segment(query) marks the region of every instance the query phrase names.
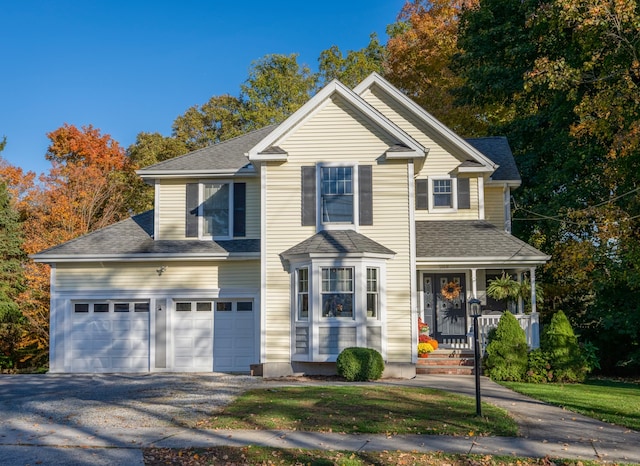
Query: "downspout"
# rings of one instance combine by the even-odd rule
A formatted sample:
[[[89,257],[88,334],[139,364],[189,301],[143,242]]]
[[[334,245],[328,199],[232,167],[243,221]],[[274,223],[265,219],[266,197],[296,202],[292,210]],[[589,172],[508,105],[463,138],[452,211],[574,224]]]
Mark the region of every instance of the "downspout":
[[[411,357],[412,365],[417,363],[418,320],[419,312],[417,304],[418,300],[417,281],[417,271],[416,248],[417,244],[415,228],[415,182],[414,178],[415,174],[414,160],[410,160],[407,166],[409,205],[409,237],[410,259],[410,302],[411,334],[411,341],[417,344],[412,344]]]

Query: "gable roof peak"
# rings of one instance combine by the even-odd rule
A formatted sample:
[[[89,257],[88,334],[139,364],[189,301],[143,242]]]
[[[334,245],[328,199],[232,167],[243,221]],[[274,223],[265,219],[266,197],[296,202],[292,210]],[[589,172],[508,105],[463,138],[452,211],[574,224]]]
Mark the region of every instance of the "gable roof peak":
[[[283,139],[309,116],[328,103],[335,94],[340,96],[384,131],[394,138],[397,144],[406,146],[414,157],[425,157],[426,149],[417,141],[367,102],[359,95],[335,78],[331,81],[301,107],[291,115],[275,129],[246,153],[250,161],[276,160],[286,160],[287,156],[286,152],[275,154],[269,149],[273,146],[278,146]],[[406,157],[411,156],[405,152]]]
[[[368,90],[375,87],[381,90],[434,130],[437,133],[451,143],[467,157],[480,163],[490,171],[496,170],[499,167],[494,162],[471,145],[406,95],[379,74],[377,72],[373,72],[352,90],[361,97]]]

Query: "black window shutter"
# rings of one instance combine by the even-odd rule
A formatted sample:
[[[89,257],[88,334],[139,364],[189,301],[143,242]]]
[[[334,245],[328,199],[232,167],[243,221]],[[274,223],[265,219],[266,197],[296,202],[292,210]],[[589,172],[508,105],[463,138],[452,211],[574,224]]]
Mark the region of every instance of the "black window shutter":
[[[233,183],[233,203],[234,207],[233,212],[233,237],[242,237],[246,236],[246,183]]]
[[[373,225],[373,218],[372,179],[372,165],[360,165],[358,168],[359,204],[359,225]]]
[[[415,206],[416,210],[428,210],[428,201],[429,197],[428,188],[428,180],[420,179],[415,181]]]
[[[301,176],[302,198],[301,202],[302,226],[316,226],[316,166],[303,166],[301,172]]]
[[[458,209],[470,209],[470,178],[458,178],[457,187]]]
[[[199,187],[198,183],[188,183],[186,186],[186,219],[185,236],[188,238],[198,237],[198,199]]]

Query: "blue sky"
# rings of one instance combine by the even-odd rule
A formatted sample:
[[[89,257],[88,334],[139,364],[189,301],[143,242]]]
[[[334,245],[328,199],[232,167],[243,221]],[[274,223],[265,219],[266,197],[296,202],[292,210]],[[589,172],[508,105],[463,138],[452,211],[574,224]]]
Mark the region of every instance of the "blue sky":
[[[299,61],[315,70],[320,52],[335,44],[344,52],[366,46],[373,31],[386,43],[385,26],[394,22],[405,0],[326,0],[322,2],[288,1],[283,2],[179,0],[7,0],[2,2],[0,17],[0,137],[7,136],[7,146],[0,156],[12,164],[41,174],[51,167],[44,157],[48,143],[46,134],[66,123],[82,126],[90,124],[111,136],[126,149],[141,131],[170,134],[172,121],[190,106],[205,103],[211,96],[227,93],[238,96],[241,84],[246,79],[251,62],[271,53],[299,53]]]

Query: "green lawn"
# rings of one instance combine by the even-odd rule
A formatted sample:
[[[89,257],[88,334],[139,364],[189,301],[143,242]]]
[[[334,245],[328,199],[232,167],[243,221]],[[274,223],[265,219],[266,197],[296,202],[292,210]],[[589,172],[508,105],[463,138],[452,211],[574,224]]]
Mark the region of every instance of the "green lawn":
[[[503,382],[503,385],[515,391],[551,404],[600,420],[640,431],[640,384],[597,379],[593,379],[581,384],[535,384]]]
[[[235,429],[277,429],[353,433],[428,434],[471,436],[517,436],[517,425],[504,410],[488,404],[483,404],[483,417],[475,416],[475,399],[436,390],[421,388],[384,387],[373,385],[338,386],[288,387],[253,390],[246,392],[225,408],[219,415],[198,424],[199,428]]]

